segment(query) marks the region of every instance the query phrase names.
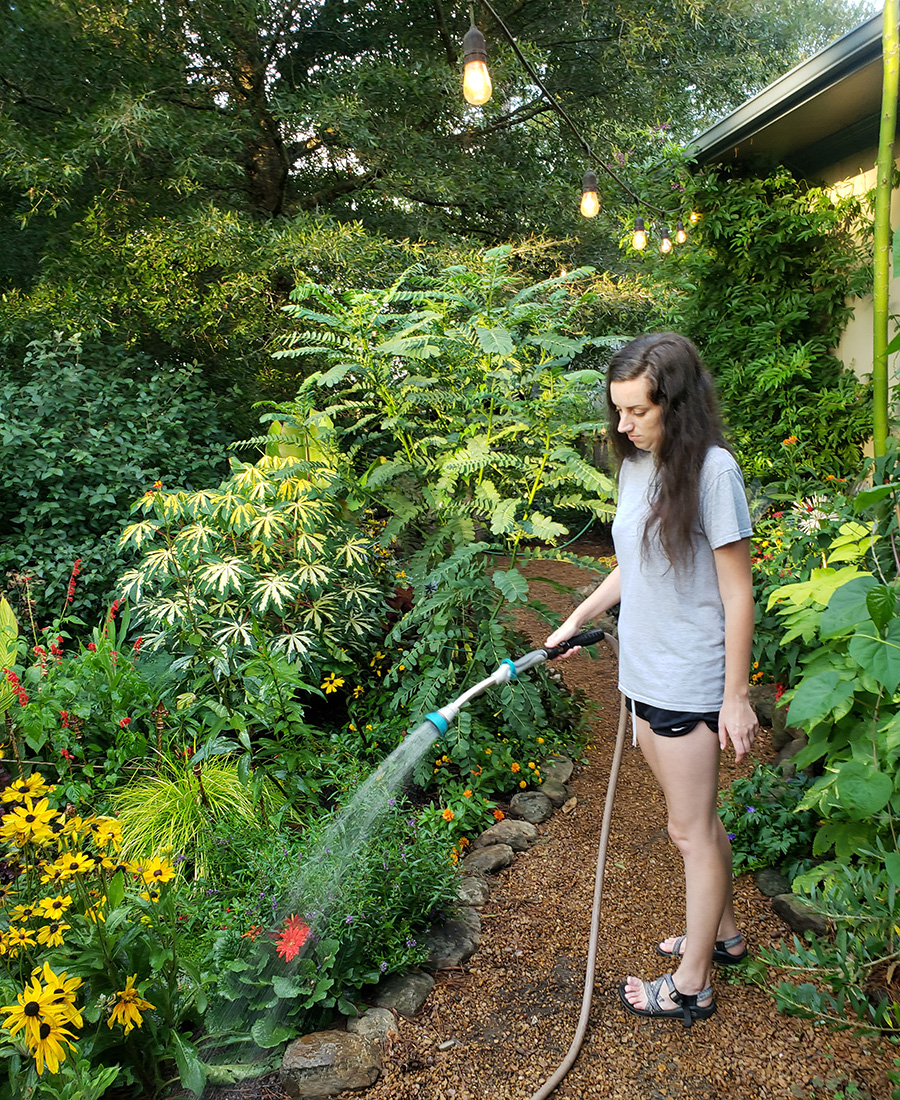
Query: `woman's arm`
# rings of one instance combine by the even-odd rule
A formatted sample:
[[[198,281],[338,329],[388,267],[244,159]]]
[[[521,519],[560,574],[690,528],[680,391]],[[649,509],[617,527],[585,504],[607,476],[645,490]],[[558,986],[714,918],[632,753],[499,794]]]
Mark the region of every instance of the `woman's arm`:
[[[580,603],[560,627],[547,637],[545,645],[555,646],[577,634],[584,623],[605,612],[620,602],[621,594],[619,569],[617,565],[607,576],[596,590]],[[578,652],[579,646],[561,656],[565,657]]]
[[[725,688],[723,706],[720,714],[719,735],[720,746],[724,750],[730,737],[735,749],[737,762],[741,761],[749,750],[758,730],[758,721],[749,701],[749,673],[754,625],[754,612],[749,539],[743,539],[714,550],[714,554],[719,590],[725,613]]]

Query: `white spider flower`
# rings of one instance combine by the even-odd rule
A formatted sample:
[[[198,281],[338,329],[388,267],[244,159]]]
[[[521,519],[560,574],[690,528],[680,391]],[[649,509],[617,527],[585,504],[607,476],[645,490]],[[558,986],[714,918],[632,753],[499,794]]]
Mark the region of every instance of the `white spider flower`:
[[[794,522],[804,533],[810,534],[821,529],[824,521],[836,521],[840,518],[837,512],[827,510],[828,498],[821,494],[815,494],[810,497],[794,503],[791,510]]]

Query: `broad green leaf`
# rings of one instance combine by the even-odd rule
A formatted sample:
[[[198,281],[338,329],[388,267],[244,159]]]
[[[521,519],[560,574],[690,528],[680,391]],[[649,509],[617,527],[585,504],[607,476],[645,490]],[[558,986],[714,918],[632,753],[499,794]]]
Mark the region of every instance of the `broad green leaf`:
[[[889,483],[859,492],[854,499],[854,511],[858,513],[865,510],[900,489],[900,483]]]
[[[492,582],[504,596],[508,602],[513,603],[527,600],[529,588],[527,580],[516,568],[507,571],[497,570],[492,574]]]
[[[856,687],[852,680],[842,679],[837,671],[830,670],[814,676],[804,678],[794,691],[794,695],[789,707],[788,723],[798,726],[811,726],[825,719],[832,711],[839,710],[852,698]]]
[[[827,555],[827,561],[830,566],[842,562],[853,562],[861,559],[877,539],[871,528],[859,522],[852,521],[841,525],[840,534],[830,543]]]
[[[291,977],[276,975],[273,979],[272,983],[275,994],[282,999],[294,999],[302,995],[305,992],[303,983]]]
[[[845,813],[852,819],[858,821],[865,821],[884,809],[893,794],[893,781],[891,777],[870,764],[864,764],[860,761],[852,760],[841,763],[837,771],[835,786]]]
[[[845,863],[857,855],[860,849],[871,845],[873,838],[873,828],[861,822],[828,821],[818,831],[813,842],[813,855],[823,855],[834,849],[838,861]]]
[[[251,1029],[251,1036],[256,1044],[263,1049],[273,1048],[287,1041],[295,1035],[295,1029],[279,1024],[267,1014],[255,1022]]]
[[[169,1033],[178,1070],[182,1085],[198,1097],[203,1092],[206,1082],[206,1071],[193,1046],[173,1029]]]
[[[895,591],[890,585],[876,585],[866,593],[866,605],[870,616],[875,625],[880,631],[884,629],[895,615],[896,605],[896,596]]]
[[[2,597],[0,601],[0,670],[10,667],[15,661],[17,648],[18,624],[11,606],[6,598]]]
[[[482,350],[487,354],[496,354],[503,358],[507,358],[512,354],[514,347],[512,336],[507,329],[502,326],[494,326],[490,328],[475,325],[475,331]]]
[[[822,639],[843,633],[848,633],[859,624],[867,621],[871,617],[867,604],[868,592],[877,586],[877,582],[873,576],[866,574],[854,578],[834,591],[821,618],[820,630]]]
[[[892,695],[900,682],[900,620],[893,618],[889,624],[884,638],[880,637],[872,627],[859,626],[850,641],[849,652],[853,659],[863,668],[867,669]]]
[[[804,582],[795,582],[778,587],[770,595],[766,609],[770,610],[776,604],[785,599],[798,606],[811,600],[826,606],[835,590],[861,574],[854,565],[848,565],[838,571],[827,567],[814,569],[809,580]]]

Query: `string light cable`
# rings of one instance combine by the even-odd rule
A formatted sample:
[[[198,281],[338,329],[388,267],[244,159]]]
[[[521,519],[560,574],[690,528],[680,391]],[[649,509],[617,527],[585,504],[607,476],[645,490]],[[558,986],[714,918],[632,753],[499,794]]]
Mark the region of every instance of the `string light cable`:
[[[550,107],[565,124],[590,162],[599,166],[633,201],[637,209],[650,211],[666,222],[671,216],[671,212],[655,205],[638,195],[609,164],[600,159],[567,112],[547,86],[539,74],[521,50],[515,38],[490,0],[480,0],[508,43],[520,63]],[[464,60],[466,73],[473,64],[483,65],[486,76],[486,47],[483,34],[475,24],[474,9],[470,6],[470,29],[464,40]],[[582,185],[581,214],[589,219],[599,213],[599,195],[596,182],[596,173],[590,170],[585,173]],[[646,247],[647,235],[643,218],[639,215],[635,218],[632,246],[639,251]],[[688,238],[682,219],[678,217],[675,240],[679,245]],[[673,243],[666,229],[660,240],[660,249],[664,254],[672,250]],[[467,80],[464,75],[464,92],[467,102],[474,103],[465,89]],[[692,224],[696,223],[698,216],[692,213],[689,219]],[[479,104],[486,103],[490,96],[489,91]],[[490,90],[490,79],[487,75],[487,85]]]

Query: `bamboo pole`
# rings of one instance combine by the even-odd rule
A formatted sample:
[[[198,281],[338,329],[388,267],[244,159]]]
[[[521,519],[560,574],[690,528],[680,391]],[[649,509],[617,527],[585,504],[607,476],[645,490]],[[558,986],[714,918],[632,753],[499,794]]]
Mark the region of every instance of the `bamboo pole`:
[[[898,0],[888,0],[884,7],[882,41],[883,63],[883,93],[877,164],[874,218],[874,273],[873,286],[874,308],[873,351],[873,444],[875,457],[885,455],[888,431],[888,377],[887,362],[890,267],[892,237],[891,220],[891,204],[894,164],[900,48],[898,44]]]

